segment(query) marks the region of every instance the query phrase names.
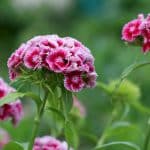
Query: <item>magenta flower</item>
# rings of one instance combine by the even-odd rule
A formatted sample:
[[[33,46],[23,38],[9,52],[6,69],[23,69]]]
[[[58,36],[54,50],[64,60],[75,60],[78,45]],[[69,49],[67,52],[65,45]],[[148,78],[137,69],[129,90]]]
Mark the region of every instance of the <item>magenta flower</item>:
[[[4,105],[0,107],[0,120],[6,120],[10,118],[11,118],[13,124],[15,125],[19,124],[18,123],[21,119],[23,115],[23,108],[20,100],[16,100],[16,101],[11,103],[5,104]],[[7,95],[7,94],[15,91],[12,87],[8,86],[1,78],[0,80],[0,99]]]
[[[47,58],[46,61],[49,66],[50,70],[53,70],[55,72],[62,72],[66,69],[68,65],[67,52],[67,51],[63,49],[59,49],[55,51],[50,53]]]
[[[7,64],[9,68],[11,68],[15,69],[23,63],[23,58],[24,54],[25,50],[24,52],[25,46],[25,44],[22,44],[16,51],[16,52],[12,54],[8,60],[8,63]]]
[[[11,69],[9,69],[9,76],[10,80],[12,80],[16,79],[19,75],[20,74],[19,71]]]
[[[40,49],[38,47],[34,47],[32,48],[25,53],[24,60],[24,64],[27,68],[31,69],[35,69],[43,67],[42,66],[42,59],[40,55]]]
[[[61,79],[62,84],[64,84],[65,88],[70,91],[77,92],[83,89],[83,88],[90,87],[90,88],[95,86],[96,78],[96,76],[92,78],[88,75],[91,74],[96,74],[94,64],[94,59],[89,49],[86,47],[80,42],[70,37],[66,37],[62,38],[56,35],[45,35],[41,36],[37,36],[28,41],[19,48],[20,52],[21,50],[21,55],[18,55],[18,50],[15,51],[8,60],[9,75],[11,80],[13,80],[22,74],[22,69],[33,71],[39,70],[43,70],[47,69],[46,73],[51,73],[44,76],[46,77],[50,77],[46,80],[50,80],[51,78],[49,75],[53,74],[58,75],[56,74],[61,74],[64,78],[64,80]],[[89,85],[90,83],[90,86],[86,86]]]
[[[72,72],[68,74],[65,76],[64,83],[64,85],[66,89],[74,92],[78,92],[82,90],[83,89],[85,85],[81,75],[81,72]]]
[[[150,51],[150,15],[149,13],[145,19],[143,14],[142,14],[138,16],[138,18],[131,21],[124,25],[123,29],[122,30],[122,39],[126,41],[126,42],[133,43],[135,42],[136,43],[139,45],[139,43],[142,47],[143,52],[147,52]]]
[[[10,137],[8,133],[4,130],[1,128],[0,129],[0,148],[1,150],[4,146],[5,145],[10,141]]]
[[[85,86],[88,88],[91,88],[95,86],[96,86],[96,82],[97,74],[92,72],[92,73],[87,74],[87,75],[84,80],[85,80],[85,84],[86,82]]]
[[[143,19],[144,21],[144,17],[143,15],[139,15],[138,18],[131,21],[124,25],[123,29],[122,30],[122,39],[128,42],[133,42],[139,35],[140,37],[142,32],[140,28],[140,27],[142,23]]]
[[[141,29],[143,37],[143,51],[146,52],[150,50],[150,14],[148,14],[148,15],[145,19],[141,25]]]
[[[39,137],[35,139],[33,150],[68,150],[68,144],[64,141],[62,142],[58,140],[53,137],[49,136],[45,136],[43,137]]]

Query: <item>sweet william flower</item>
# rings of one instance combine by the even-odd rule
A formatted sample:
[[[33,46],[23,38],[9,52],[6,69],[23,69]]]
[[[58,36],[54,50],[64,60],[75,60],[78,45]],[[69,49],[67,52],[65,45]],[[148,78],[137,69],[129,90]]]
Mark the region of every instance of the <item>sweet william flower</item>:
[[[9,72],[9,76],[10,80],[15,80],[19,75],[19,71],[10,69]]]
[[[145,15],[141,14],[137,16],[139,17],[138,18],[131,21],[124,25],[123,29],[122,30],[122,39],[127,42],[131,44],[137,45],[142,47],[142,50],[144,53],[150,51],[150,14],[146,15],[148,16],[144,18],[144,16]]]
[[[68,145],[64,140],[63,142],[58,140],[53,137],[49,136],[46,136],[42,137],[38,137],[36,138],[34,143],[33,150],[68,150]],[[72,150],[71,148],[70,150]]]
[[[53,70],[55,72],[62,72],[67,68],[68,64],[67,55],[67,51],[63,49],[59,49],[55,51],[50,53],[47,58],[46,61],[49,66],[50,70]]]
[[[61,77],[59,83],[64,84],[64,87],[68,90],[72,92],[78,92],[82,90],[84,88],[90,88],[95,86],[96,81],[96,77],[91,79],[90,74],[96,74],[94,64],[94,58],[91,53],[89,49],[82,44],[82,43],[75,39],[70,37],[60,37],[56,35],[40,35],[42,36],[37,36],[31,39],[24,44],[23,49],[23,55],[19,56],[19,60],[14,58],[13,56],[18,56],[18,54],[17,50],[12,54],[8,60],[9,76],[11,80],[13,80],[20,76],[26,71],[30,70],[29,73],[33,73],[31,72],[34,71],[40,70],[45,77],[44,79],[50,83],[54,82],[55,81],[49,81],[55,78],[53,78],[55,75],[59,81],[58,77],[60,73]],[[84,76],[85,78],[86,76],[86,82],[85,80]],[[51,75],[53,76],[52,78],[51,79]],[[57,84],[56,80],[55,84]],[[91,81],[89,85],[88,83]],[[22,70],[23,68],[24,72]]]
[[[20,100],[16,100],[16,101],[11,103],[5,104],[4,105],[0,107],[0,120],[3,121],[9,119],[11,119],[13,124],[13,125],[17,125],[22,118],[23,116],[23,109],[22,104]],[[12,87],[8,86],[7,83],[4,82],[3,79],[0,78],[0,99],[4,97],[8,94],[15,91]]]
[[[142,23],[141,26],[140,26],[143,38],[143,52],[146,52],[150,50],[150,15],[149,13]]]
[[[92,72],[93,73],[89,73],[85,76],[84,80],[85,82],[85,86],[88,88],[91,88],[96,86],[96,82],[97,74]]]
[[[23,58],[25,50],[25,44],[22,44],[16,51],[16,52],[12,54],[8,60],[7,65],[9,68],[13,68],[14,69],[20,66],[23,62]]]
[[[33,47],[33,48],[26,52],[25,56],[24,57],[24,64],[27,68],[32,69],[41,68],[42,67],[41,63],[42,65],[42,59],[40,53],[40,49],[37,47]]]
[[[81,75],[81,72],[72,72],[68,74],[65,76],[64,83],[64,85],[66,89],[74,92],[78,92],[82,90],[84,88],[84,84],[85,85]]]
[[[138,18],[131,21],[124,25],[123,29],[122,30],[122,39],[128,42],[132,42],[139,36],[141,36],[141,31],[140,26],[142,23],[142,21],[143,17],[138,17]]]

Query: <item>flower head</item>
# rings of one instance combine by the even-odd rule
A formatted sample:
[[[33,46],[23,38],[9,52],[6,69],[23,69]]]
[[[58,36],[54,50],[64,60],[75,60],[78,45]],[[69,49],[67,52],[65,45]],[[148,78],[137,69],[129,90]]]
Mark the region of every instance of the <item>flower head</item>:
[[[138,17],[138,18],[131,21],[124,25],[123,29],[122,30],[122,39],[129,42],[133,42],[139,35],[140,37],[142,32],[140,28],[140,27],[144,18],[145,17],[140,17],[142,16]]]
[[[96,74],[94,64],[94,58],[91,53],[89,49],[82,44],[82,43],[75,39],[70,37],[63,37],[63,38],[56,35],[44,35],[40,36],[37,36],[31,39],[24,44],[12,54],[8,60],[9,75],[11,80],[13,80],[19,76],[21,76],[24,72],[30,70],[30,74],[33,71],[40,70],[44,72],[45,73],[41,73],[45,76],[45,81],[52,79],[50,75],[55,75],[60,74],[64,77],[63,81],[61,77],[61,82],[67,90],[74,91],[72,92],[77,92],[83,89],[84,88],[90,88],[95,86],[96,80],[96,76],[93,76],[93,74]],[[51,83],[53,82],[55,81],[51,81]]]
[[[15,102],[7,103],[9,104],[4,104],[4,105],[0,107],[0,120],[6,120],[10,118],[11,118],[12,122],[14,125],[18,124],[18,123],[21,119],[23,115],[23,108],[20,100],[16,100]],[[3,79],[0,78],[0,99],[4,97],[8,94],[15,91],[12,87],[8,86],[7,83],[4,82]]]
[[[131,21],[124,25],[123,29],[122,30],[122,39],[127,42],[133,44],[139,45],[143,47],[142,48],[143,52],[147,52],[150,51],[150,15],[149,13],[145,19],[143,14],[139,14],[141,15],[138,15],[138,18]]]
[[[35,140],[33,150],[68,150],[68,144],[64,141],[62,142],[58,140],[53,137],[49,136],[45,136],[43,137],[37,137]]]

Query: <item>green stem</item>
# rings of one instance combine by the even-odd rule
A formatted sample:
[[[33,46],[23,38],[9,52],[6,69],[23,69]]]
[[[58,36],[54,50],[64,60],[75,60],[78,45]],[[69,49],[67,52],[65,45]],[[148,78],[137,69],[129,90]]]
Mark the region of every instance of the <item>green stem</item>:
[[[112,112],[111,118],[108,122],[106,128],[105,127],[104,131],[101,136],[99,140],[97,145],[99,146],[103,145],[108,135],[108,131],[110,127],[115,119],[118,113],[117,109],[115,108],[117,107],[115,107]]]
[[[121,75],[121,80],[123,80],[124,79],[128,76],[134,71],[145,66],[150,65],[150,62],[141,62],[139,63],[135,63],[131,65],[124,70]]]
[[[150,120],[149,118],[148,125],[148,129],[144,143],[144,145],[143,150],[148,150],[149,143],[150,139]]]
[[[42,116],[43,115],[46,102],[48,94],[47,90],[46,89],[44,100],[43,98],[43,102],[38,112],[37,111],[37,115],[35,116],[33,129],[31,137],[30,142],[28,146],[28,150],[32,150],[35,138],[37,134],[39,127]]]
[[[97,85],[97,87],[101,88],[101,89],[109,95],[111,95],[111,91],[107,88],[107,85],[101,82],[98,82]]]

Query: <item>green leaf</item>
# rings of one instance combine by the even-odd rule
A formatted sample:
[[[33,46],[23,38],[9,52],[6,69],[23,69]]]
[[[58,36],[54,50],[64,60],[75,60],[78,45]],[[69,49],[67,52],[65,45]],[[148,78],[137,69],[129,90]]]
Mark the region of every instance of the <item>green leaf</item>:
[[[77,149],[79,142],[78,136],[76,132],[76,130],[73,124],[71,123],[73,122],[67,121],[65,123],[64,133],[65,131],[65,136],[66,140],[69,145],[70,146],[74,148],[75,149]]]
[[[138,69],[139,68],[143,67],[147,65],[150,65],[150,62],[141,62],[139,63],[135,63],[126,68],[123,72],[121,76],[121,79],[124,79],[134,71]]]
[[[46,110],[52,111],[53,112],[59,116],[64,120],[65,120],[65,117],[62,113],[62,112],[55,108],[51,107],[46,107]]]
[[[24,149],[25,150],[29,149],[28,148],[28,143],[21,143],[21,144]]]
[[[133,143],[125,141],[115,141],[117,142],[112,142],[98,146],[94,149],[96,150],[100,150],[104,148],[109,147],[120,145],[122,145],[126,147],[128,147],[134,150],[141,150],[139,146]]]
[[[5,104],[10,103],[15,101],[19,98],[21,98],[25,96],[27,96],[31,98],[32,98],[33,102],[34,100],[38,107],[40,106],[42,102],[40,98],[31,92],[24,93],[18,92],[14,92],[10,93],[4,97],[0,100],[0,106],[3,106]]]
[[[24,150],[24,149],[20,143],[11,141],[12,142],[10,142],[4,146],[3,150]]]
[[[9,103],[16,101],[16,99],[20,98],[25,96],[25,93],[15,92],[11,92],[13,93],[10,93],[4,97],[0,100],[0,106],[4,106],[2,105]]]
[[[60,87],[58,85],[55,90],[55,94],[57,98],[61,98],[62,95],[62,91]]]
[[[65,113],[68,114],[70,111],[72,107],[73,103],[72,93],[69,91],[65,89],[63,92],[62,97],[63,95],[62,100],[63,100]]]
[[[149,114],[150,114],[150,109],[148,107],[144,106],[139,102],[141,101],[134,101],[136,102],[131,102],[131,105],[140,112],[142,113]]]
[[[64,125],[65,121],[65,116],[64,116],[62,111],[57,109],[58,108],[54,108],[51,106],[47,106],[45,109],[48,119],[50,120],[49,123],[48,123],[51,129],[51,131],[52,135],[56,136],[56,137],[62,134],[63,132]]]
[[[24,95],[31,98],[36,104],[39,109],[42,103],[41,99],[40,98],[40,97],[35,94],[31,92],[23,93],[26,94]]]
[[[140,129],[139,129],[137,125],[133,124],[132,124],[129,122],[122,121],[118,121],[118,122],[113,123],[109,129],[108,128],[105,140],[107,139],[110,140],[108,139],[115,140],[113,141],[120,139],[118,140],[124,141],[122,140],[133,142],[131,141],[136,141],[137,143],[141,140],[140,139],[138,135],[142,134]]]

